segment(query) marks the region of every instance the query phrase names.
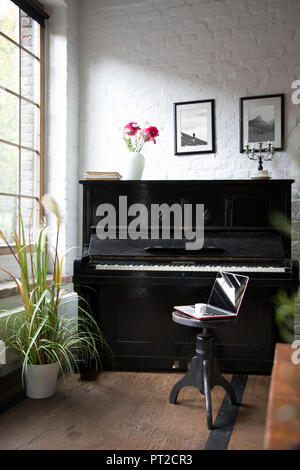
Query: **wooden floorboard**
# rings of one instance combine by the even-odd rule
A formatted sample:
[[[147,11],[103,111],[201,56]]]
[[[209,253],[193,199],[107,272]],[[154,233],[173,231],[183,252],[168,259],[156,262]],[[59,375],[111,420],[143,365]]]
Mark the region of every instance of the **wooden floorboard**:
[[[0,449],[54,449],[139,450],[143,449],[160,450],[194,450],[203,449],[210,433],[206,427],[205,402],[204,397],[194,387],[186,387],[180,392],[177,405],[169,404],[168,398],[171,388],[183,374],[128,372],[103,372],[95,382],[80,382],[76,375],[72,394],[69,382],[66,387],[60,382],[58,391],[53,397],[43,400],[26,399],[1,415],[1,428],[6,430],[0,434]],[[256,434],[250,438],[251,448],[262,448],[264,427],[263,419],[268,391],[269,378],[249,377],[243,401],[251,406],[240,410],[229,446],[236,449],[244,446],[243,439],[249,440],[249,432]],[[221,387],[216,387],[212,390],[213,418],[215,419],[225,394]],[[225,377],[230,380],[231,375]],[[260,400],[260,405],[255,400]]]
[[[233,450],[263,450],[264,446],[264,436],[266,417],[268,396],[268,392],[271,380],[270,376],[253,376],[249,375],[247,384],[237,418],[235,425],[229,444],[228,449]]]

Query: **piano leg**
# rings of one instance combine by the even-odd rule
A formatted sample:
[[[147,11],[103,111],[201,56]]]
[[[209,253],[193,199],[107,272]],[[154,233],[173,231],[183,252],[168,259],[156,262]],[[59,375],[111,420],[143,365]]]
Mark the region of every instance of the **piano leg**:
[[[78,315],[84,316],[85,309],[86,310],[93,315],[93,312],[96,311],[93,304],[93,298],[92,293],[95,291],[91,288],[79,285],[74,285],[74,288],[78,296],[78,306],[79,304]],[[101,364],[96,363],[96,359],[90,360],[90,362],[86,362],[84,359],[78,358],[76,361],[77,369],[80,375],[80,380],[87,381],[95,381],[99,375],[101,371]]]
[[[97,378],[100,372],[99,368],[97,368],[96,364],[92,365],[87,365],[85,361],[81,359],[77,359],[76,362],[76,371],[79,372],[80,376],[80,380],[87,381],[93,381],[97,380]]]

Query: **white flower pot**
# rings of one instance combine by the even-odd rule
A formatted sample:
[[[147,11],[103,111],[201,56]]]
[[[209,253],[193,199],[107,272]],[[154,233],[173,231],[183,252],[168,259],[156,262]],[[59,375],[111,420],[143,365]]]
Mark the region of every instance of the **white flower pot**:
[[[145,162],[144,156],[139,152],[128,152],[124,158],[122,175],[123,179],[128,180],[140,180],[142,176],[144,168]]]
[[[40,365],[28,365],[25,371],[25,375],[26,395],[30,398],[38,399],[47,398],[53,395],[56,391],[59,368],[59,365],[56,361],[56,363]]]

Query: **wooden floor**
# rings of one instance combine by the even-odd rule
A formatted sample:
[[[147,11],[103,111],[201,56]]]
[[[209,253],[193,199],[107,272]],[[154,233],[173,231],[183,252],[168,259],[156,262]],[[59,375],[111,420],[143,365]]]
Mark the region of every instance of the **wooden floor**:
[[[203,449],[210,433],[206,428],[204,397],[194,387],[185,387],[180,393],[177,405],[168,404],[168,396],[172,386],[183,374],[128,372],[103,372],[95,382],[80,382],[76,375],[74,381],[73,393],[68,382],[66,387],[60,382],[58,392],[51,398],[43,400],[34,400],[27,398],[1,415],[0,449],[58,449],[139,450],[143,449],[162,450],[194,450]],[[270,377],[262,376],[249,376],[243,399],[229,445],[228,449],[262,449],[267,402]],[[213,418],[215,419],[224,397],[223,388],[216,387],[212,390]],[[230,380],[231,376],[225,376]]]

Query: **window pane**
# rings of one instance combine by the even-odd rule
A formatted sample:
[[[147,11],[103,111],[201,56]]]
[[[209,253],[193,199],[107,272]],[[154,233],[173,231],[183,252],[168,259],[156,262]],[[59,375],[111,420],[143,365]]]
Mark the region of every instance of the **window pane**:
[[[6,237],[10,244],[14,244],[14,229],[16,221],[18,206],[18,199],[14,197],[0,196],[0,228]],[[5,246],[5,244],[1,238],[0,242],[0,246]]]
[[[18,127],[19,103],[19,99],[13,95],[5,91],[0,89],[0,138],[14,143],[18,143]]]
[[[17,194],[18,192],[18,163],[19,159],[18,156],[19,152],[17,148],[1,143],[0,144],[0,190],[1,192]]]
[[[21,95],[39,104],[40,96],[39,76],[40,74],[40,62],[25,51],[21,50]]]
[[[34,199],[25,198],[21,198],[21,213],[23,221],[25,236],[26,243],[29,243],[29,226],[30,228],[30,236],[31,242],[33,241],[35,233],[34,233],[37,226],[38,204]]]
[[[26,13],[21,10],[21,45],[32,53],[39,58],[40,55],[40,25],[30,17]]]
[[[33,196],[37,196],[37,177],[38,179],[37,170],[38,155],[34,152],[28,151],[22,149],[21,154],[21,174],[20,187],[21,185],[20,191],[21,195]]]
[[[23,146],[30,149],[27,150],[0,142],[0,192],[4,193],[17,194],[19,197],[7,196],[0,196],[0,228],[8,238],[10,243],[14,245],[13,234],[19,209],[21,211],[26,232],[26,239],[28,243],[28,234],[29,224],[35,230],[38,219],[38,205],[35,198],[39,193],[39,172],[40,158],[37,152],[40,148],[40,59],[40,44],[41,32],[40,25],[19,8],[10,0],[0,0],[0,31],[4,36],[0,35],[0,86],[22,96],[22,98],[0,88],[0,140]],[[5,245],[0,239],[0,246]]]
[[[19,9],[12,1],[8,0],[1,0],[0,17],[0,30],[15,41],[19,43]]]
[[[19,94],[19,51],[20,51],[19,47],[15,45],[5,38],[0,35],[0,85],[9,89]]]
[[[38,137],[37,133],[38,125],[38,121],[39,115],[37,106],[34,105],[26,101],[21,100],[21,145],[27,147],[38,150]]]

